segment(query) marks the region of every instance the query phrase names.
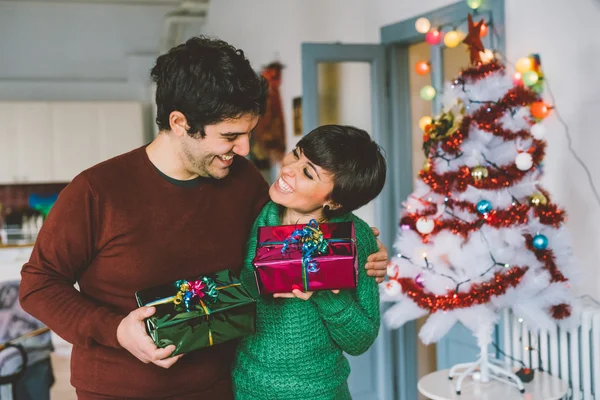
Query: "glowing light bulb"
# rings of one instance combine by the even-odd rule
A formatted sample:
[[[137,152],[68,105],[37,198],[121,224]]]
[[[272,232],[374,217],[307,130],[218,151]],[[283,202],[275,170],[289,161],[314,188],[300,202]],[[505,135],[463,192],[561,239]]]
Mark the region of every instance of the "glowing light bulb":
[[[533,67],[533,60],[529,57],[525,57],[518,59],[515,65],[516,70],[519,72],[524,73],[531,70]]]
[[[424,17],[420,17],[415,23],[415,28],[418,32],[423,34],[427,33],[430,29],[431,25],[430,21],[426,18]]]
[[[444,44],[449,48],[454,48],[460,44],[462,38],[459,32],[455,30],[452,30],[445,34],[444,39]]]
[[[429,116],[423,116],[419,121],[419,125],[420,129],[424,131],[426,127],[432,123],[432,118]]]

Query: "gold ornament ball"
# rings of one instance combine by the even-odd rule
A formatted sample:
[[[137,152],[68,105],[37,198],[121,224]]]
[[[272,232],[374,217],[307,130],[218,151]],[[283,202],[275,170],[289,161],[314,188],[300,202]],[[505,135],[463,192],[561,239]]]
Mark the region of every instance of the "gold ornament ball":
[[[483,179],[488,177],[488,172],[487,168],[479,166],[472,169],[471,174],[475,181],[480,181]]]
[[[536,206],[543,205],[544,207],[547,203],[547,199],[542,193],[538,192],[537,192],[535,193],[534,193],[530,200],[531,205]]]
[[[425,172],[429,172],[431,168],[431,164],[428,159],[424,162],[423,169]]]

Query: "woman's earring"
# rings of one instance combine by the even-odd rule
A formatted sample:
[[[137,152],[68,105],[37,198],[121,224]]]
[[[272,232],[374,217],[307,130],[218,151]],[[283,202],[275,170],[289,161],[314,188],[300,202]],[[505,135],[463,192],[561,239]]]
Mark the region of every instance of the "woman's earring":
[[[327,212],[330,210],[330,206],[328,205],[324,205],[323,208],[324,211]]]

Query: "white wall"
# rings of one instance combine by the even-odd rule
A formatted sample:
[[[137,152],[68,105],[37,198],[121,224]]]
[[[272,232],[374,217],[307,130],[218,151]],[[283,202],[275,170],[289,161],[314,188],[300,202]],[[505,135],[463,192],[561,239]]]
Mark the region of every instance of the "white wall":
[[[293,137],[291,113],[293,97],[301,95],[301,60],[300,45],[304,42],[364,42],[368,24],[364,17],[369,12],[369,2],[362,0],[287,0],[283,1],[273,0],[213,0],[210,5],[207,23],[202,27],[201,32],[190,30],[186,33],[192,34],[203,33],[219,37],[244,50],[257,70],[275,60],[278,54],[279,59],[286,67],[283,72],[281,92],[286,122],[288,145],[291,149],[299,138]],[[374,31],[373,40],[377,38]]]
[[[173,7],[162,5],[156,6],[57,2],[31,1],[16,2],[0,0],[0,100],[135,100],[150,104],[149,72],[158,53],[163,16]]]
[[[220,0],[211,2],[208,21],[202,32],[218,36],[245,50],[257,68],[273,60],[277,52],[285,66],[282,89],[289,147],[297,141],[291,134],[291,99],[301,94],[300,43],[308,41],[357,43],[378,42],[380,26],[397,22],[436,8],[456,2],[451,0],[430,0],[426,2],[389,0],[325,0]],[[550,2],[542,0],[506,0],[507,41],[508,57],[513,60],[533,52],[541,53],[543,67],[554,93],[558,109],[569,126],[575,149],[595,175],[595,183],[600,187],[600,158],[596,156],[600,143],[600,135],[596,133],[596,119],[600,109],[600,82],[596,76],[600,62],[600,45],[594,32],[600,13],[600,8],[591,0],[575,0],[567,2]],[[575,253],[585,270],[580,290],[594,295],[600,287],[600,274],[596,267],[600,254],[600,205],[595,203],[585,176],[568,151],[564,131],[554,115],[547,120],[549,146],[546,159],[546,175],[544,182],[556,201],[566,209],[569,215],[567,227],[573,234]]]

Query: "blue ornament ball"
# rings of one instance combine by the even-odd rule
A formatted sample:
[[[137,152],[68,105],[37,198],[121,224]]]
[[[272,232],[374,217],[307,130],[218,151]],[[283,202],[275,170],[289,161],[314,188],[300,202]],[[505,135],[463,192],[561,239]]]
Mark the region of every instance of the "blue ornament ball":
[[[478,202],[476,207],[478,212],[482,214],[486,214],[490,212],[492,209],[492,205],[490,201],[486,200],[482,200]]]
[[[536,249],[541,250],[545,250],[548,246],[548,239],[545,235],[538,234],[533,237],[533,245]]]

